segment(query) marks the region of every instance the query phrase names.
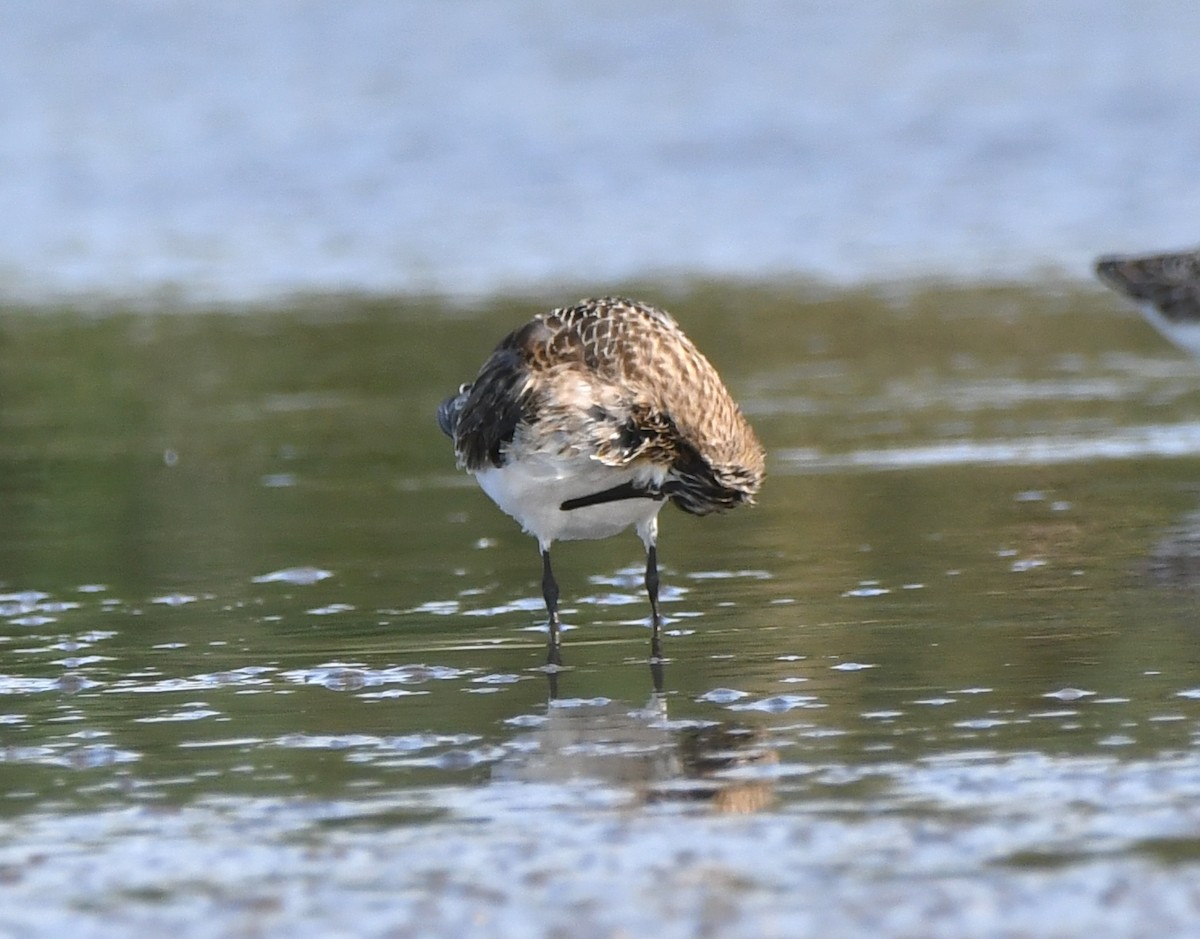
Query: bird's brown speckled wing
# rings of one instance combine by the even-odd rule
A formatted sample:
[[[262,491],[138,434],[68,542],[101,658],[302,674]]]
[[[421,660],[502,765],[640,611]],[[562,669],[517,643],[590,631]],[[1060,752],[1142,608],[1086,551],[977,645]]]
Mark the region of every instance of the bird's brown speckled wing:
[[[620,298],[586,300],[537,317],[502,340],[474,382],[439,408],[439,422],[454,439],[460,463],[468,469],[502,465],[510,452],[585,456],[615,467],[647,462],[670,470],[663,491],[687,511],[702,514],[750,501],[763,476],[763,450],[715,371],[667,313],[651,306]]]

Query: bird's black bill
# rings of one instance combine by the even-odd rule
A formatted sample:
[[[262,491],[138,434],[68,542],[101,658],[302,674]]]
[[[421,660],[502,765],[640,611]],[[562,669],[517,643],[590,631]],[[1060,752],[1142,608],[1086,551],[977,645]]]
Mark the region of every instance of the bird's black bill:
[[[665,497],[662,492],[637,486],[632,482],[626,482],[611,488],[585,496],[567,500],[561,503],[560,508],[563,512],[585,507],[630,499],[644,499],[661,500]]]

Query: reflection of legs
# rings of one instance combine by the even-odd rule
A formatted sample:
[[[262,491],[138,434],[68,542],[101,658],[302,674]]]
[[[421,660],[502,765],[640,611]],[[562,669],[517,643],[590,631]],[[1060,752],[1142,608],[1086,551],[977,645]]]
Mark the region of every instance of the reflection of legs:
[[[542,586],[544,598],[549,617],[549,634],[547,663],[556,665],[561,664],[560,646],[560,624],[558,610],[559,589],[552,571],[548,546],[542,549],[543,571]]]

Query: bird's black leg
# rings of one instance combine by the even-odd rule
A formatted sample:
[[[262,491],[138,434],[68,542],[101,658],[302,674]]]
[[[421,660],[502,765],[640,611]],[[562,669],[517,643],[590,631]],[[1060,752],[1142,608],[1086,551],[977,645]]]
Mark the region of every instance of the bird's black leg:
[[[658,647],[660,632],[662,622],[659,605],[659,576],[657,566],[657,555],[656,546],[650,545],[647,549],[647,560],[645,576],[645,584],[651,607],[652,615],[652,645]],[[653,654],[658,655],[657,650]]]
[[[663,659],[661,643],[661,616],[659,608],[659,578],[657,566],[657,554],[655,545],[648,545],[647,550],[647,561],[645,583],[652,610],[652,628],[650,666],[653,685],[656,693],[661,693],[664,684],[663,667]]]
[[[542,549],[543,570],[542,585],[544,599],[549,617],[549,634],[547,660],[548,665],[561,665],[560,638],[560,623],[558,611],[559,588],[553,574],[550,561],[549,548]]]
[[[657,634],[661,625],[661,617],[659,607],[659,578],[657,566],[657,554],[655,545],[651,545],[647,550],[647,562],[645,576],[645,584],[652,611],[652,623],[655,634]]]

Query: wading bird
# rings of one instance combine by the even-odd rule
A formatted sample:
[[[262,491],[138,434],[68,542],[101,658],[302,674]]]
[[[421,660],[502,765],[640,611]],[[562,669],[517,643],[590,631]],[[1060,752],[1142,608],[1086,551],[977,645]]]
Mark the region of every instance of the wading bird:
[[[1200,251],[1134,256],[1108,256],[1097,259],[1095,271],[1102,282],[1134,301],[1147,319],[1165,338],[1195,356],[1200,357]]]
[[[764,477],[764,450],[716,372],[667,312],[637,301],[610,297],[587,300],[537,316],[504,338],[483,364],[476,378],[440,404],[438,425],[453,441],[458,465],[472,473],[487,495],[539,542],[542,561],[542,590],[549,618],[549,663],[559,664],[559,589],[551,569],[550,548],[556,540],[603,539],[633,526],[646,549],[645,583],[652,614],[652,659],[660,659],[659,575],[657,565],[657,516],[667,499],[694,515],[704,515],[751,503]]]

